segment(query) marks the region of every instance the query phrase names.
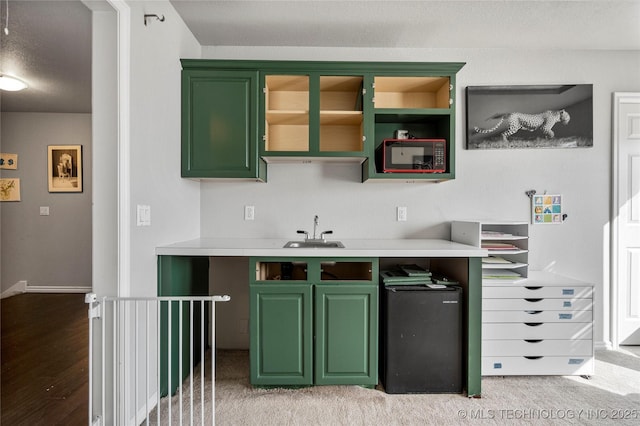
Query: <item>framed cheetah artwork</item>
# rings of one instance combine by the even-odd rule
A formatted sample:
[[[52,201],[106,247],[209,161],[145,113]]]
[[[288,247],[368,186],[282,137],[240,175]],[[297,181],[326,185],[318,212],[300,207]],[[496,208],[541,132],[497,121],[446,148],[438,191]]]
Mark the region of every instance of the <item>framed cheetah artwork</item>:
[[[581,148],[593,146],[593,85],[588,84],[572,85],[485,86],[468,86],[466,89],[467,149],[551,148]]]

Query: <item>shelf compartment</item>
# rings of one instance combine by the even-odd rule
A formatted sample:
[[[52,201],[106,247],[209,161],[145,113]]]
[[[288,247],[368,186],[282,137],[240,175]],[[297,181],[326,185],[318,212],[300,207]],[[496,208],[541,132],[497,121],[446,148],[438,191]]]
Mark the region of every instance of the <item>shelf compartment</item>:
[[[362,281],[371,282],[373,278],[372,273],[373,267],[372,262],[333,261],[329,261],[325,262],[321,262],[321,281]]]
[[[374,77],[374,85],[375,91],[374,104],[375,108],[439,108],[446,109],[450,108],[450,81],[448,77],[415,77],[383,76],[385,77]]]
[[[267,75],[265,79],[265,103],[266,107],[265,120],[265,151],[298,151],[303,152],[309,150],[309,75]]]
[[[256,274],[256,281],[276,282],[283,281],[306,281],[308,268],[306,262],[291,262],[285,261],[279,262],[275,261],[273,262],[256,262],[255,272]]]
[[[320,76],[320,111],[362,111],[362,100],[363,76]]]

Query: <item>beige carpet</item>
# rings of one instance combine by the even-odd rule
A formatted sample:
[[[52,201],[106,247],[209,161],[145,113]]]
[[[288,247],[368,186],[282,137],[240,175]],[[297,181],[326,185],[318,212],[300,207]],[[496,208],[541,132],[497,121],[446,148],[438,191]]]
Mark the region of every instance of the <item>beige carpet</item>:
[[[471,399],[461,395],[434,394],[414,395],[389,395],[378,389],[367,389],[356,386],[321,386],[298,389],[255,389],[249,383],[248,351],[218,351],[216,386],[216,425],[391,425],[526,424],[544,425],[571,424],[600,425],[604,424],[627,425],[640,425],[640,349],[634,347],[624,351],[597,351],[596,374],[589,380],[579,377],[557,376],[507,377],[486,377],[482,379],[482,399]],[[174,397],[172,410],[174,418],[178,409],[178,398]],[[162,412],[165,420],[167,410],[164,402]],[[189,403],[185,400],[183,407],[188,413]],[[205,385],[205,395],[210,395],[210,389]],[[200,408],[196,401],[194,408],[197,414]],[[195,396],[199,401],[199,388]],[[185,395],[189,386],[185,383]]]

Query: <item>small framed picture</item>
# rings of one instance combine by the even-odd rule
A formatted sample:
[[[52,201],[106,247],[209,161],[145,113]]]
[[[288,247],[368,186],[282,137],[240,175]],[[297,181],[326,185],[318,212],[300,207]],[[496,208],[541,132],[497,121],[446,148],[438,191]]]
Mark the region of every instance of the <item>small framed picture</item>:
[[[0,181],[0,201],[20,201],[20,179],[16,178],[2,178]]]
[[[562,195],[558,194],[553,194],[551,195],[545,194],[543,195],[534,195],[532,199],[532,224],[560,224],[563,222],[562,201]]]
[[[48,192],[83,192],[82,175],[82,145],[49,145],[48,150]]]

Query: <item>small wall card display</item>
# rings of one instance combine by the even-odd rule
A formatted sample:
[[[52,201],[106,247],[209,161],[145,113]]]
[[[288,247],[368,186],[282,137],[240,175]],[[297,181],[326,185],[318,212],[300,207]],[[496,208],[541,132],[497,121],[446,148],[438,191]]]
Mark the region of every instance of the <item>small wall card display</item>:
[[[565,85],[491,86],[470,86],[466,88],[467,149],[551,148],[593,147],[593,84]]]
[[[17,168],[18,154],[0,153],[0,169],[7,169],[16,170]]]
[[[19,201],[21,200],[20,195],[20,179],[16,178],[2,178],[0,181],[0,201],[4,202]]]
[[[532,224],[560,224],[563,222],[562,203],[562,195],[556,194],[546,194],[542,195],[532,195]]]
[[[50,145],[48,148],[48,188],[49,192],[83,192],[82,175],[82,145]]]

